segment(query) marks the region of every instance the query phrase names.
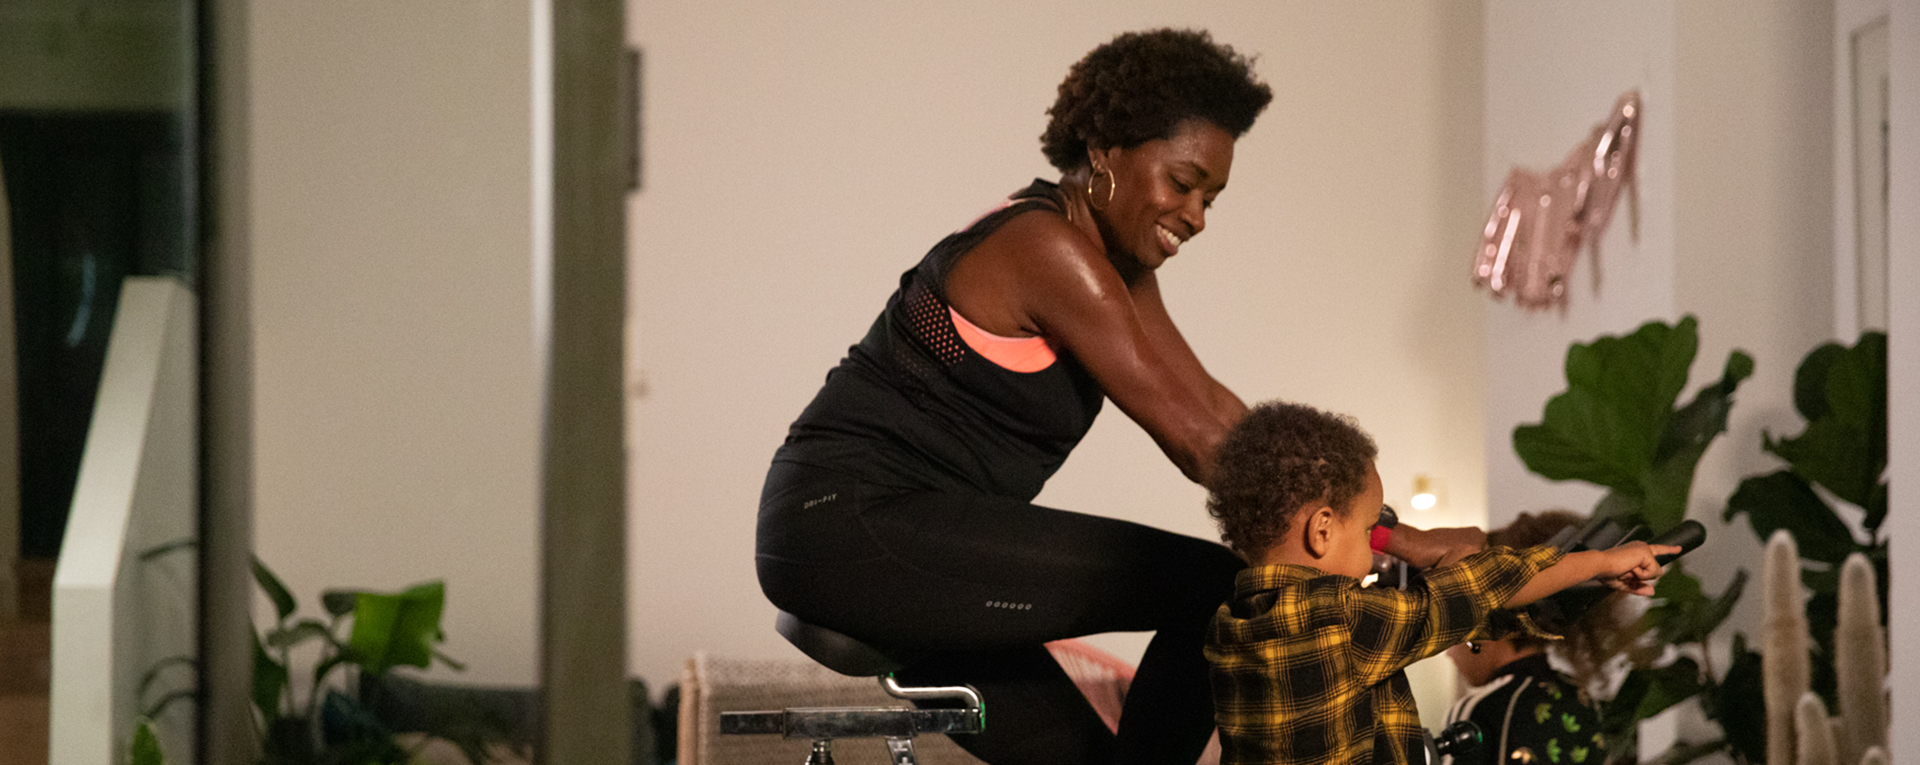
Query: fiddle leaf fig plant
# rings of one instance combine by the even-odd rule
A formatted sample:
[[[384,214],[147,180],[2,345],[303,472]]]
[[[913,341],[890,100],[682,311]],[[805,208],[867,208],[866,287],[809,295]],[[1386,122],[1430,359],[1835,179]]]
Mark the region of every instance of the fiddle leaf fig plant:
[[[1605,336],[1569,347],[1565,365],[1567,389],[1548,400],[1541,422],[1516,428],[1512,438],[1517,453],[1530,470],[1552,480],[1583,480],[1609,490],[1592,513],[1656,535],[1684,522],[1696,468],[1709,445],[1725,431],[1737,387],[1754,372],[1754,360],[1740,349],[1730,352],[1718,380],[1701,387],[1685,405],[1678,405],[1698,350],[1698,321],[1690,315],[1673,324],[1653,320],[1624,336]],[[1580,657],[1574,664],[1602,669],[1622,660],[1629,670],[1603,708],[1603,723],[1612,762],[1632,761],[1638,722],[1697,696],[1706,710],[1746,714],[1744,693],[1758,682],[1757,662],[1740,659],[1745,644],[1736,645],[1736,660],[1726,673],[1717,672],[1704,648],[1691,651],[1697,657],[1665,655],[1664,646],[1702,644],[1727,617],[1744,589],[1746,572],[1738,572],[1726,590],[1714,596],[1676,563],[1659,580],[1651,609],[1604,650],[1608,655]],[[1740,744],[1724,739],[1679,747],[1661,761],[1682,763]]]
[[[1568,389],[1549,400],[1542,422],[1514,429],[1513,447],[1530,470],[1552,480],[1581,480],[1610,489],[1594,513],[1619,520],[1624,525],[1643,524],[1656,534],[1685,521],[1686,503],[1698,462],[1713,439],[1724,433],[1735,390],[1753,372],[1753,359],[1737,349],[1726,360],[1721,378],[1698,391],[1688,404],[1675,408],[1698,349],[1697,320],[1690,315],[1672,326],[1655,320],[1622,337],[1603,336],[1587,344],[1572,344],[1565,362]]]
[[[1728,502],[1722,518],[1730,523],[1742,515],[1762,541],[1783,529],[1792,536],[1801,564],[1801,581],[1814,594],[1807,604],[1807,620],[1813,641],[1812,686],[1830,708],[1837,708],[1833,636],[1837,618],[1841,566],[1853,553],[1863,554],[1873,568],[1883,625],[1887,596],[1887,540],[1880,530],[1887,513],[1887,398],[1886,335],[1867,331],[1852,346],[1826,343],[1805,356],[1794,376],[1794,405],[1807,424],[1798,435],[1781,438],[1763,434],[1763,449],[1787,462],[1785,469],[1745,479]],[[1829,498],[1854,508],[1862,534],[1857,534]]]

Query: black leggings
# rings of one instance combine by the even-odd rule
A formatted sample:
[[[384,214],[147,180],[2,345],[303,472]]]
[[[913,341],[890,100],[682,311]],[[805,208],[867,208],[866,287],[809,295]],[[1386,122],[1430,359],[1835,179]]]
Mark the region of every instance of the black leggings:
[[[891,490],[820,468],[776,461],[763,488],[756,554],[759,582],[772,604],[805,620],[885,648],[927,650],[929,654],[897,675],[904,685],[971,684],[981,691],[991,711],[986,734],[954,737],[954,741],[991,765],[1030,763],[1151,763],[1183,765],[1194,763],[1214,728],[1208,670],[1201,649],[1209,619],[1228,595],[1243,561],[1219,544],[1123,521],[1051,509],[1001,497]],[[1128,693],[1117,736],[1108,729],[1042,644],[1048,641],[1112,631],[1155,631]]]

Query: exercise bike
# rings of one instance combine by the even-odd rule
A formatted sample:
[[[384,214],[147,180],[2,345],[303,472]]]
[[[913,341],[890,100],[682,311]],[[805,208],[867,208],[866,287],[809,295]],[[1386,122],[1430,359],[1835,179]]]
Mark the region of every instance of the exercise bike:
[[[878,648],[836,631],[806,622],[784,611],[776,618],[776,630],[806,655],[827,668],[848,676],[876,678],[887,695],[912,703],[933,702],[944,705],[935,708],[897,707],[822,707],[720,713],[720,732],[724,735],[779,735],[791,739],[810,739],[813,745],[804,765],[833,765],[832,741],[847,738],[883,738],[893,765],[917,765],[913,740],[923,734],[978,734],[986,728],[985,706],[979,692],[970,686],[905,687],[896,682],[893,674],[917,658],[914,654]]]
[[[1566,528],[1545,544],[1568,553],[1606,549],[1644,539],[1648,544],[1678,546],[1681,552],[1656,556],[1656,561],[1664,566],[1701,545],[1705,539],[1705,527],[1697,521],[1688,520],[1655,538],[1647,539],[1648,531],[1643,525],[1627,528],[1608,518],[1594,518],[1583,526]],[[1561,591],[1527,606],[1526,611],[1535,624],[1551,632],[1562,632],[1613,590],[1598,582],[1586,582]],[[1461,721],[1448,726],[1435,735],[1423,730],[1425,765],[1440,765],[1443,757],[1467,754],[1478,748],[1486,733],[1471,721]],[[1419,575],[1403,562],[1394,561],[1377,581],[1403,589]]]

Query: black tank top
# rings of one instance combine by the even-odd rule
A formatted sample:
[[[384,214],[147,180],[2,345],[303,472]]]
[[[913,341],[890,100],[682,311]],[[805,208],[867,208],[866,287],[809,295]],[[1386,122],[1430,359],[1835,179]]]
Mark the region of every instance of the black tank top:
[[[1084,367],[1063,348],[1055,347],[1056,361],[1041,371],[1025,373],[1008,370],[974,352],[955,330],[946,298],[945,279],[953,264],[1009,220],[1023,213],[1064,210],[1056,184],[1038,180],[1010,197],[1007,205],[937,243],[918,265],[902,274],[900,285],[866,335],[829,374],[822,389],[794,423],[774,459],[826,467],[880,485],[913,490],[978,492],[1030,501],[1086,433],[1102,406],[1104,395]]]

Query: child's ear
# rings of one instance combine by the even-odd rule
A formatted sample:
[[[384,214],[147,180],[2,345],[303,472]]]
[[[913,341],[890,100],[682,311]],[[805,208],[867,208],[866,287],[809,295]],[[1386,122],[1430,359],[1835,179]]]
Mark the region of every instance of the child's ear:
[[[1322,505],[1308,511],[1305,527],[1305,545],[1308,552],[1315,558],[1323,558],[1331,552],[1335,515],[1331,506]]]

